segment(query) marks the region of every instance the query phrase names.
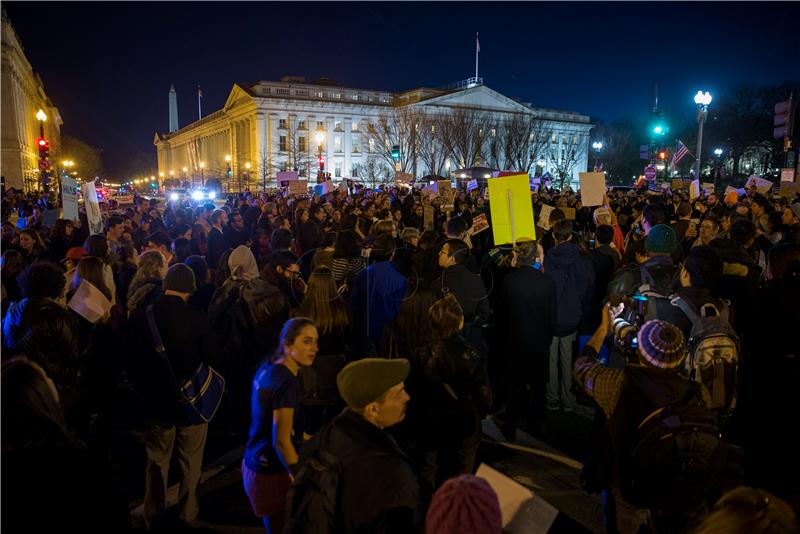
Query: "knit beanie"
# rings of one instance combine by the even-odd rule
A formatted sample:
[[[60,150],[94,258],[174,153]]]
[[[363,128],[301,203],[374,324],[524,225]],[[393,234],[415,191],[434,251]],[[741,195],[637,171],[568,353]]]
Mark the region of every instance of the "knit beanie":
[[[189,267],[184,264],[175,264],[169,268],[163,281],[163,289],[189,294],[194,293],[196,286],[194,273]]]
[[[677,247],[677,241],[674,231],[670,225],[660,224],[651,228],[645,240],[645,248],[647,252],[667,254],[671,254]]]
[[[349,364],[342,369],[337,376],[337,384],[340,395],[349,407],[353,409],[360,409],[379,398],[391,388],[404,381],[409,374],[410,364],[407,359],[364,358]]]
[[[502,516],[498,498],[495,492],[485,480],[470,474],[466,474],[448,480],[435,492],[428,510],[426,520],[426,533],[431,534],[500,534],[502,530]]]
[[[662,369],[675,369],[681,365],[686,355],[683,333],[679,328],[670,323],[656,319],[646,322],[640,329],[637,334],[638,345],[642,358],[651,366]]]

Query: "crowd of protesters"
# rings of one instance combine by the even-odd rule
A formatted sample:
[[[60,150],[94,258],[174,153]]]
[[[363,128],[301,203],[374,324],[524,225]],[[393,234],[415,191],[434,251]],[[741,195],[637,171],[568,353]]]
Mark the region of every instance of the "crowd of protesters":
[[[136,497],[97,488],[125,488],[113,472],[115,426],[137,429],[145,459],[144,522],[148,529],[167,528],[166,491],[171,458],[177,456],[180,475],[178,521],[190,525],[199,515],[197,493],[206,441],[211,434],[246,447],[241,466],[245,494],[268,532],[302,532],[309,523],[331,521],[335,532],[501,532],[497,495],[475,472],[484,421],[489,414],[507,440],[515,440],[519,426],[536,435],[551,410],[595,419],[583,476],[586,489],[605,493],[607,531],[790,532],[798,525],[790,505],[797,505],[800,474],[791,420],[800,405],[794,386],[800,382],[799,345],[792,333],[800,316],[800,200],[758,194],[688,197],[688,192],[609,191],[602,206],[583,207],[579,194],[544,189],[530,194],[537,236],[516,236],[516,243],[494,246],[491,231],[472,232],[475,216],[492,214],[482,188],[445,198],[407,188],[357,189],[319,195],[233,194],[222,204],[137,197],[132,208],[102,204],[104,232],[91,236],[85,212],[76,221],[57,219],[47,227],[45,197],[4,190],[2,246],[3,378],[3,482],[4,516],[44,525],[129,529],[126,501]],[[730,413],[713,412],[727,448],[724,464],[689,507],[666,501],[637,507],[626,484],[634,429],[654,410],[695,394],[708,407],[714,394],[683,372],[697,317],[712,307],[734,329],[741,354]],[[211,423],[188,425],[182,419],[175,389],[203,362],[225,377],[225,396]],[[341,464],[330,496],[314,494],[316,467],[333,458]],[[615,339],[615,325],[626,314],[636,329],[633,339]],[[58,504],[57,513],[34,513],[42,499]],[[153,339],[151,317],[162,340]]]

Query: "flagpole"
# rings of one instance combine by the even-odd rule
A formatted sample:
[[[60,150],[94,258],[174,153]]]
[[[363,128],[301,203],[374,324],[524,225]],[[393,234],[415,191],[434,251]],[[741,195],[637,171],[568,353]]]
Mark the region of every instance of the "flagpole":
[[[197,89],[198,101],[198,119],[199,121],[202,117],[201,108],[201,89],[199,85],[198,85]]]
[[[476,68],[475,72],[476,84],[477,82],[478,75],[479,47],[479,35],[477,31],[476,34]]]

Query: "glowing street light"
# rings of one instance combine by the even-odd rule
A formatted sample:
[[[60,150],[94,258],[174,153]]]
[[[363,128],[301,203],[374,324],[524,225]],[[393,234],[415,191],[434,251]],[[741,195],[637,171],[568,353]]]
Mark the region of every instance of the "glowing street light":
[[[698,114],[697,118],[698,122],[698,128],[697,157],[695,163],[696,166],[694,176],[695,180],[699,180],[700,174],[702,151],[702,144],[703,128],[706,118],[708,110],[708,106],[712,100],[712,95],[708,92],[698,91],[694,97],[694,101],[698,107]]]
[[[716,148],[714,151],[715,156],[718,158],[723,154],[723,149],[719,148]]]
[[[603,143],[599,141],[595,141],[597,142],[593,142],[592,147],[594,150],[598,151],[602,150],[603,146]]]
[[[318,131],[315,135],[315,140],[317,141],[318,149],[318,159],[319,165],[318,178],[318,182],[321,183],[324,172],[324,162],[322,144],[325,138],[324,132]]]
[[[36,114],[36,119],[42,123],[46,122],[47,118],[47,116],[45,112],[41,109],[40,108]]]

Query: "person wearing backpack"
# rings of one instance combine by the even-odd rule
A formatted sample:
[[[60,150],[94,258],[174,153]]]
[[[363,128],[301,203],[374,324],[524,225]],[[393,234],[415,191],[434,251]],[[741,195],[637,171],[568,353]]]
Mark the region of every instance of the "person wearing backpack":
[[[279,534],[283,532],[286,497],[298,460],[297,445],[300,441],[293,431],[294,413],[299,403],[299,385],[298,374],[300,369],[312,365],[318,349],[318,334],[314,322],[307,318],[298,317],[289,320],[283,325],[274,363],[264,362],[256,372],[252,382],[251,419],[249,434],[241,467],[244,488],[256,517],[261,518],[268,534]]]
[[[573,346],[576,340],[578,327],[582,319],[590,313],[591,300],[593,295],[595,274],[591,262],[582,252],[579,246],[573,241],[572,221],[562,220],[555,224],[553,229],[556,245],[546,253],[544,263],[544,274],[555,282],[556,290],[556,316],[552,342],[550,346],[549,367],[549,377],[546,389],[547,409],[557,410],[560,400],[565,411],[574,412],[580,409],[571,391],[572,383],[571,371],[573,356]],[[559,367],[561,372],[559,379]]]
[[[721,482],[723,467],[727,459],[727,447],[720,437],[715,415],[706,407],[709,400],[706,392],[695,383],[682,376],[679,371],[685,359],[686,349],[683,333],[676,326],[657,319],[646,322],[636,333],[636,352],[640,362],[628,364],[624,369],[607,368],[598,363],[597,356],[612,322],[612,308],[605,304],[601,324],[574,365],[574,377],[601,408],[606,419],[610,438],[610,457],[603,460],[611,463],[611,488],[606,493],[606,516],[616,524],[607,525],[610,531],[637,532],[640,527],[654,526],[667,532],[684,531],[688,520],[698,511]]]
[[[410,364],[406,359],[366,358],[349,364],[337,375],[337,386],[348,407],[304,445],[294,481],[289,491],[284,534],[357,534],[364,533],[387,534],[415,534],[421,531],[422,518],[419,508],[419,486],[410,461],[386,429],[404,420],[409,397],[404,388],[404,382],[409,374]]]

